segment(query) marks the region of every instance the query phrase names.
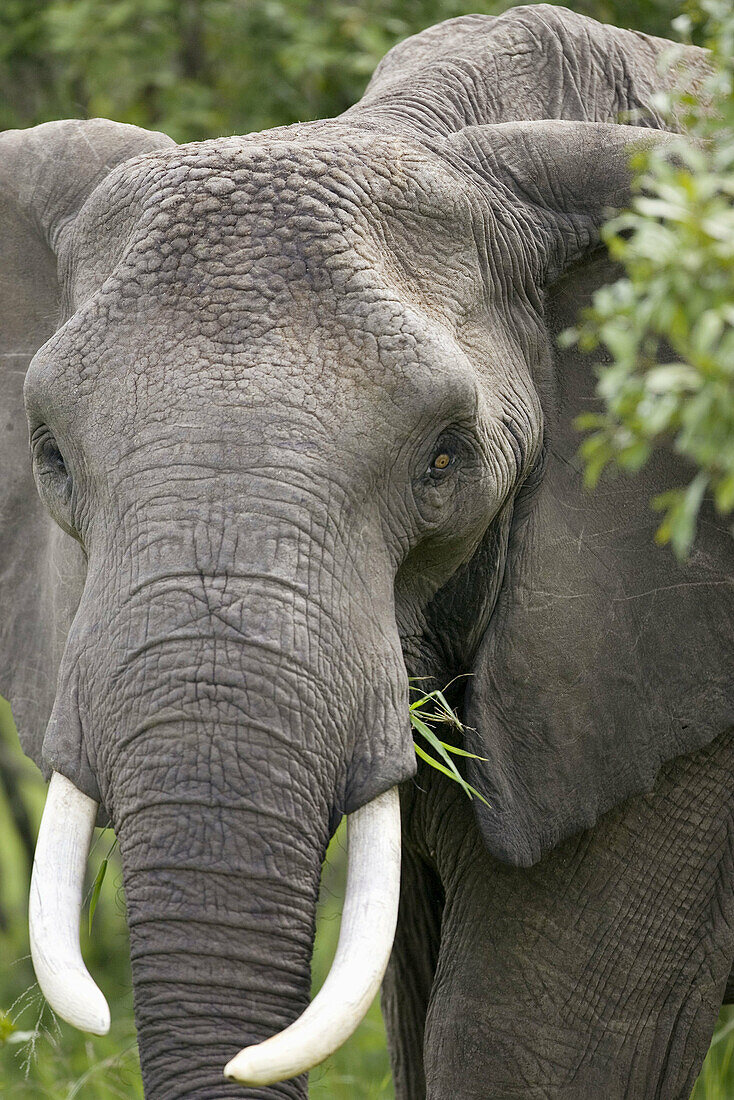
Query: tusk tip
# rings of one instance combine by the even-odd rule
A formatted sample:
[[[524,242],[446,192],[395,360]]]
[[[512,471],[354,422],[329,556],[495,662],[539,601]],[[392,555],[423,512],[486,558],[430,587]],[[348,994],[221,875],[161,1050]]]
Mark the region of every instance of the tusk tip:
[[[257,1072],[257,1058],[252,1058],[252,1052],[258,1050],[257,1046],[242,1049],[237,1055],[228,1062],[224,1069],[224,1078],[243,1084],[253,1086],[270,1084],[270,1080],[264,1080],[261,1073]]]
[[[98,1035],[106,1035],[110,1027],[110,1011],[105,997],[88,974],[71,971],[66,971],[55,975],[52,981],[45,980],[42,984],[42,989],[53,1011],[68,1023],[83,1031]]]
[[[226,1079],[251,1087],[272,1085],[297,1076],[311,1068],[313,1063],[309,1061],[304,1065],[301,1059],[294,1060],[284,1053],[280,1035],[276,1035],[260,1043],[244,1048],[227,1063],[223,1072]]]

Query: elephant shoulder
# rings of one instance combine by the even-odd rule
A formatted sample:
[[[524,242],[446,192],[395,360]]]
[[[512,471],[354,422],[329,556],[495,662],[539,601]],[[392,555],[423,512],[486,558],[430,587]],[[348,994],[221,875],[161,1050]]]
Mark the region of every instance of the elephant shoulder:
[[[559,6],[541,4],[516,7],[497,17],[472,15],[447,20],[402,42],[391,50],[379,65],[356,111],[380,110],[385,115],[410,122],[414,128],[448,134],[466,126],[546,119],[616,123],[631,113],[637,124],[663,128],[665,123],[651,102],[655,92],[670,85],[676,75],[666,62],[674,44],[667,40],[607,25]],[[700,78],[707,69],[706,51],[692,47],[677,47],[690,79]]]

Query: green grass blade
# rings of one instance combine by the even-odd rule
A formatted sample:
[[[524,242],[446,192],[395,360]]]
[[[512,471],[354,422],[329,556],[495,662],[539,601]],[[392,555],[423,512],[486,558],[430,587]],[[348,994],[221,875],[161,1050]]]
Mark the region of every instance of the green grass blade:
[[[446,720],[452,725],[459,729],[463,729],[463,726],[455,712],[446,699],[442,692],[437,690],[434,694],[445,714]]]
[[[452,758],[454,756],[480,760],[487,759],[441,740],[428,723],[439,723],[448,724],[463,733],[466,729],[441,690],[434,690],[423,694],[416,700],[409,704],[409,716],[412,728],[425,739],[438,756],[439,760],[425,752],[414,740],[414,745],[417,755],[431,766],[459,784],[469,799],[477,798],[489,807],[491,805],[484,796],[464,779]],[[420,691],[412,685],[409,679],[409,690]],[[427,709],[427,704],[433,704],[432,710]]]
[[[464,757],[485,761],[488,759],[453,745],[443,742],[441,742],[447,752]]]
[[[453,780],[455,780],[455,775],[447,768],[438,761],[423,750],[418,744],[414,743],[415,752],[419,757],[425,761],[432,767],[441,772]]]
[[[466,782],[453,761],[444,748],[442,743],[430,729],[422,721],[418,720],[418,730],[446,763],[440,770],[444,770],[453,780],[459,784],[470,799],[472,798],[470,785]]]
[[[491,804],[476,788],[471,785],[467,783],[466,786],[473,796],[480,800],[484,804],[491,809]]]
[[[419,709],[423,706],[430,701],[431,696],[425,696],[413,702],[409,707],[410,711],[412,712]]]
[[[107,858],[104,858],[100,864],[92,889],[89,906],[88,925],[88,931],[91,938],[92,924],[95,912],[106,873],[108,864]]]
[[[445,749],[443,744],[434,732],[428,725],[419,718],[412,716],[412,724],[444,761],[446,765],[450,768],[458,780],[462,778],[456,766]]]

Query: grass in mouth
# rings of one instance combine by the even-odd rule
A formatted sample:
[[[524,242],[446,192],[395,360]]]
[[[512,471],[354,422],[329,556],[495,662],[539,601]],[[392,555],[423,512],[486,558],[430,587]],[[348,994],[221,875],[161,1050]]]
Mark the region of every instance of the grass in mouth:
[[[418,678],[410,678],[409,683],[409,691],[419,696],[409,704],[410,719],[412,728],[433,750],[436,755],[431,755],[414,738],[414,746],[416,754],[429,765],[453,781],[457,782],[469,799],[477,798],[486,805],[490,805],[485,797],[464,779],[452,757],[456,756],[474,759],[486,759],[440,739],[432,727],[441,724],[447,725],[463,734],[466,728],[450,704],[441,690],[426,691],[417,685]]]
[[[432,726],[445,724],[462,734],[467,730],[441,690],[426,691],[419,686],[420,678],[410,678],[409,691],[418,696],[409,705],[409,710],[411,725],[416,734],[428,744],[436,755],[431,755],[414,739],[415,753],[430,766],[458,784],[469,799],[477,798],[486,805],[490,805],[484,796],[465,780],[452,757],[456,756],[475,759],[486,759],[439,739]],[[108,866],[108,860],[117,843],[116,838],[105,857],[101,862],[88,896],[88,932],[91,937],[93,920]]]

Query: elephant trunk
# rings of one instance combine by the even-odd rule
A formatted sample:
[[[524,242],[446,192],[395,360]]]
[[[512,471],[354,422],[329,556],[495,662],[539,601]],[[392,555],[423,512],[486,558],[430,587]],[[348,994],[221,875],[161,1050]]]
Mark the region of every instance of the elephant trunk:
[[[298,1076],[324,1060],[348,1038],[360,1022],[378,990],[389,959],[397,917],[400,875],[400,824],[398,791],[394,788],[350,816],[348,881],[339,942],[334,962],[320,993],[296,1021],[260,1044],[246,1047],[224,1067],[224,1077],[250,1085],[269,1085]],[[52,778],[36,852],[29,910],[32,955],[41,988],[57,1013],[77,1027],[98,1034],[106,1033],[110,1023],[107,1003],[82,962],[78,938],[84,871],[98,805],[57,772]]]
[[[90,766],[119,839],[127,902],[136,1015],[146,1096],[153,1100],[221,1100],[225,1096],[305,1097],[304,1071],[330,1054],[356,1026],[381,980],[395,928],[399,871],[399,818],[393,785],[409,773],[401,754],[381,755],[389,729],[394,738],[404,689],[387,657],[396,650],[389,637],[379,644],[359,636],[353,616],[348,630],[319,606],[320,632],[300,628],[308,610],[276,597],[283,586],[272,580],[267,601],[251,584],[228,585],[225,600],[208,583],[192,597],[178,579],[148,587],[111,620],[103,642],[86,648],[65,685],[64,698],[76,700]],[[343,941],[324,993],[306,1013],[320,871],[329,836],[342,811],[353,813],[353,862]],[[40,847],[31,912],[41,982],[52,927],[78,928],[79,882],[71,890],[49,887],[42,877],[56,861]],[[95,802],[77,790],[83,805],[77,837],[60,849],[74,849],[75,875],[82,873]],[[51,983],[43,987],[64,1016],[87,1027],[80,1016]],[[77,946],[61,960],[68,976],[85,974]],[[71,995],[100,1004],[88,975]],[[58,758],[49,802],[51,813],[66,766]],[[362,664],[339,640],[347,637],[361,643]],[[52,730],[69,725],[68,710],[58,706]],[[60,836],[57,823],[49,822],[41,836]]]
[[[306,827],[298,834],[290,815],[284,816],[273,791],[270,812],[242,797],[188,795],[179,788],[166,804],[144,797],[117,824],[123,867],[130,939],[136,1019],[146,1095],[155,1100],[220,1098],[242,1094],[242,1088],[224,1082],[223,1068],[241,1046],[259,1043],[289,1025],[308,1005],[311,957],[323,840]],[[302,1081],[289,1081],[266,1095],[300,1098],[306,1093]]]
[[[401,838],[398,788],[393,788],[350,816],[349,824],[349,858],[347,887],[338,946],[332,967],[321,991],[301,1016],[285,1030],[258,1045],[244,1048],[225,1068],[225,1077],[250,1085],[267,1085],[301,1074],[331,1055],[352,1033],[363,1018],[379,988],[390,957],[397,921],[400,886],[400,858]]]

